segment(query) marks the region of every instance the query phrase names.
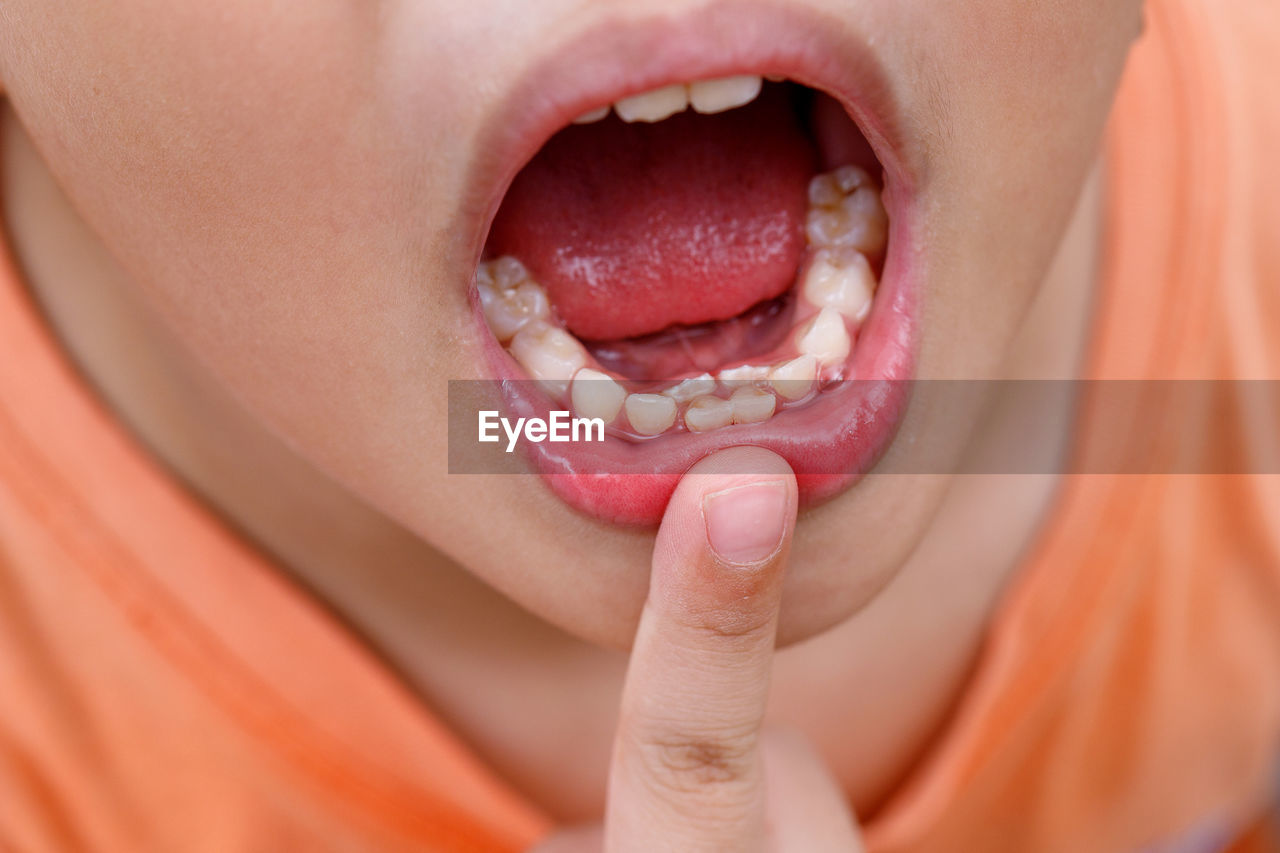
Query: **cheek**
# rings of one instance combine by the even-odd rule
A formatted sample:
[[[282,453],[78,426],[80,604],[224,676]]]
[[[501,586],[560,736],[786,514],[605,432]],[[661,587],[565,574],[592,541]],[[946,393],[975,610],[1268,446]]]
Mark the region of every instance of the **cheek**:
[[[375,504],[416,511],[418,525],[445,525],[449,518],[423,512],[437,498],[422,493],[444,471],[445,377],[466,377],[478,362],[458,336],[468,312],[464,288],[448,272],[458,269],[449,223],[467,152],[465,117],[455,110],[462,93],[429,63],[451,61],[420,49],[417,67],[384,64],[383,26],[372,18],[379,4],[331,0],[226,4],[120,2],[72,8],[35,2],[6,5],[5,79],[15,108],[46,162],[87,223],[125,269],[138,299],[162,316],[174,339],[254,416],[312,463]]]
[[[910,26],[898,25],[897,32],[916,33],[920,40],[909,49],[914,107],[930,117],[927,131],[931,164],[922,192],[927,240],[928,298],[927,334],[920,362],[923,375],[983,376],[995,370],[1047,271],[1084,179],[1097,154],[1100,136],[1137,19],[1132,4],[1100,6],[1049,2],[985,1],[979,4],[914,4],[909,8],[916,18]]]
[[[399,116],[401,94],[380,64],[379,4],[324,0],[200,4],[137,1],[50,9],[36,2],[12,9],[7,71],[11,99],[46,161],[81,213],[130,275],[141,297],[162,314],[191,351],[265,419],[319,453],[348,444],[349,434],[371,423],[396,424],[389,411],[436,418],[433,406],[397,399],[410,383],[442,369],[448,350],[447,332],[464,308],[464,291],[436,278],[445,264],[447,224],[432,212],[449,210],[450,180],[463,170],[427,167],[460,157],[450,102],[441,95],[419,108],[437,121],[409,128]],[[23,63],[22,42],[33,56],[56,58],[50,63]],[[332,417],[339,400],[343,417]]]
[[[176,315],[201,309],[210,318],[214,294],[224,310],[249,290],[261,301],[272,296],[265,283],[278,279],[315,252],[326,222],[331,233],[340,229],[343,208],[362,203],[337,167],[353,154],[334,121],[321,121],[327,106],[341,107],[361,52],[353,29],[344,31],[265,4],[256,13],[233,5],[174,4],[163,9],[138,2],[67,11],[42,22],[39,36],[62,45],[59,62],[42,69],[27,68],[12,93],[15,105],[46,160],[92,226],[154,300]],[[306,57],[329,57],[323,64]]]

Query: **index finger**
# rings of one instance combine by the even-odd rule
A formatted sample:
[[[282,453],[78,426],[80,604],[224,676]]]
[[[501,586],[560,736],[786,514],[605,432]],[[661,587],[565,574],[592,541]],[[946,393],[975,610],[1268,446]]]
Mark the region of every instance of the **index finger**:
[[[765,709],[785,561],[796,516],[797,495],[794,475],[784,460],[761,447],[725,449],[697,464],[681,481],[668,506],[656,541],[649,590],[628,667],[610,775],[605,824],[605,850],[712,849],[749,850],[763,844],[765,799],[759,735]]]

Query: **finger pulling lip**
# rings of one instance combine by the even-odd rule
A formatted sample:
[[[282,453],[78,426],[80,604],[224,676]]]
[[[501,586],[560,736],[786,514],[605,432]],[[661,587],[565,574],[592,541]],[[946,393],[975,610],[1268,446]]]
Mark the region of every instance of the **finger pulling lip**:
[[[614,439],[598,443],[526,445],[532,465],[565,502],[590,515],[614,523],[656,525],[680,476],[700,459],[724,447],[745,444],[761,445],[781,455],[796,470],[802,503],[812,503],[843,491],[874,465],[892,441],[905,410],[914,369],[918,307],[911,206],[918,173],[909,162],[903,136],[903,122],[880,65],[864,41],[841,20],[771,3],[727,2],[707,6],[688,15],[606,21],[579,35],[522,75],[480,137],[464,210],[476,211],[469,224],[472,264],[479,262],[488,228],[512,179],[550,137],[585,111],[670,83],[743,74],[778,75],[829,94],[842,103],[871,146],[884,172],[884,198],[890,221],[888,249],[878,295],[860,335],[852,363],[852,380],[822,393],[810,406],[764,423],[633,444]],[[472,309],[488,374],[502,382],[505,405],[515,414],[545,417],[553,402],[536,390],[489,331],[475,298]]]

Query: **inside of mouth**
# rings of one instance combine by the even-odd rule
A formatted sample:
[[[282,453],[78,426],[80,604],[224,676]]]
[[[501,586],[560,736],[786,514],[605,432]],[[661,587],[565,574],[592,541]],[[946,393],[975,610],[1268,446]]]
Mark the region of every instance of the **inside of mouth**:
[[[491,330],[525,372],[581,417],[600,417],[614,435],[635,440],[686,431],[701,432],[768,420],[781,410],[803,407],[833,381],[847,377],[859,329],[870,313],[886,249],[889,222],[880,201],[879,165],[859,129],[832,97],[797,84],[743,76],[662,87],[589,112],[551,138],[516,177],[495,217],[476,279],[478,297]]]

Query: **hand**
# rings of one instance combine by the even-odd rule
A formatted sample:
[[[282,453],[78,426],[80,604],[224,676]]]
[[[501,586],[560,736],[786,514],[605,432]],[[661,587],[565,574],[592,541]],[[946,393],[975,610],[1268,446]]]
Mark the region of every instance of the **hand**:
[[[838,786],[803,737],[763,727],[784,571],[795,521],[797,498],[795,476],[782,458],[760,447],[728,448],[697,463],[681,481],[668,506],[656,540],[648,596],[633,645],[614,744],[604,825],[579,828],[553,836],[537,848],[538,853],[654,853],[658,851],[770,851],[814,853],[862,850],[855,823]]]

